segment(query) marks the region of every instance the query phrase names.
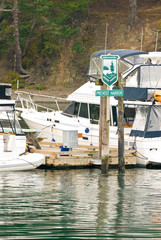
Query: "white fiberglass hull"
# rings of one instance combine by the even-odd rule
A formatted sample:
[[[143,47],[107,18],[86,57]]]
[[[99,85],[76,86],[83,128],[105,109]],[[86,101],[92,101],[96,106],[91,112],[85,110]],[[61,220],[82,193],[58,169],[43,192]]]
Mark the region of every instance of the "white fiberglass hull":
[[[159,166],[161,166],[161,138],[145,138],[137,137],[136,140],[136,147],[137,159],[136,163],[138,166],[145,167],[148,165]]]
[[[37,153],[26,153],[16,157],[15,158],[13,154],[8,154],[2,155],[2,157],[0,160],[0,172],[5,171],[19,171],[28,170],[32,170],[40,166],[45,163],[45,159],[44,155]]]
[[[38,135],[39,138],[42,138],[49,142],[53,140],[57,142],[58,143],[62,143],[63,139],[63,131],[66,130],[70,131],[71,130],[76,130],[79,132],[77,133],[82,133],[82,137],[78,139],[78,144],[81,145],[89,145],[98,146],[99,140],[98,142],[99,136],[99,127],[98,125],[94,126],[89,125],[86,121],[80,124],[79,125],[80,122],[75,118],[66,117],[62,115],[59,115],[59,117],[56,123],[54,121],[50,122],[44,120],[45,118],[40,119],[40,117],[36,118],[36,113],[31,114],[30,112],[30,115],[25,112],[23,114],[22,112],[22,117],[30,129],[33,129],[40,130],[40,132]],[[85,132],[86,128],[90,129],[88,133]],[[44,115],[42,114],[42,112],[40,116]],[[39,115],[38,111],[37,115]]]
[[[65,121],[65,123],[58,123],[52,124],[49,122],[41,120],[36,119],[36,115],[29,115],[23,112],[22,116],[24,120],[30,129],[34,129],[41,130],[38,136],[39,138],[43,138],[45,141],[50,142],[54,140],[54,141],[58,143],[62,143],[63,141],[63,130],[76,130],[79,132],[77,133],[82,133],[82,137],[78,138],[78,145],[94,146],[97,147],[99,146],[99,125],[92,126],[85,123],[80,126],[77,124],[76,126],[76,119],[69,118],[70,122]],[[116,126],[110,126],[110,132],[109,143],[110,147],[118,147],[118,127]],[[133,145],[133,139],[132,141],[130,140],[129,142],[129,135],[131,128],[124,128],[124,134],[125,132],[124,140],[125,148],[128,149],[132,147]],[[89,127],[89,132],[87,133],[86,134],[85,130],[88,125]]]

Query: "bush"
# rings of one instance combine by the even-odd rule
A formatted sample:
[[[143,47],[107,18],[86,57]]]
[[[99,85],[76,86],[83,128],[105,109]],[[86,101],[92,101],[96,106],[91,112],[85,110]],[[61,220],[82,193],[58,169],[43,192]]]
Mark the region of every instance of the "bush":
[[[39,84],[37,86],[36,84],[36,88],[39,90],[43,90],[48,88],[43,84]]]
[[[19,74],[13,71],[9,71],[7,75],[5,75],[4,80],[5,84],[6,83],[12,84],[12,88],[15,89],[17,88],[17,81],[19,81],[19,88],[23,88],[24,86],[24,81],[20,76]]]

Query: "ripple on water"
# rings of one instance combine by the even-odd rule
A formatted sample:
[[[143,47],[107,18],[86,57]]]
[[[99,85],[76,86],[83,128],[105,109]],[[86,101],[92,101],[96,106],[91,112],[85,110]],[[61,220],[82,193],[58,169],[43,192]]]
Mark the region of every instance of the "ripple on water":
[[[117,170],[110,170],[107,175],[102,175],[99,169],[82,169],[76,170],[49,171],[40,170],[12,173],[4,173],[0,175],[0,239],[95,239],[134,239],[161,238],[161,204],[160,200],[161,194],[161,170],[133,169],[126,170],[124,174],[118,174]]]

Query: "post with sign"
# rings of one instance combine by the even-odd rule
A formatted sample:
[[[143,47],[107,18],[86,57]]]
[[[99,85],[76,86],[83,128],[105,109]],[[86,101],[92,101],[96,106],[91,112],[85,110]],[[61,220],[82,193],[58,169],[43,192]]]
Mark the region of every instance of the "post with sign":
[[[102,161],[101,167],[102,173],[106,173],[109,167],[109,137],[110,117],[110,98],[108,97],[113,96],[118,97],[118,151],[119,159],[118,157],[119,166],[119,170],[124,170],[124,136],[123,117],[124,113],[123,104],[123,91],[121,83],[120,76],[118,79],[118,56],[106,55],[102,56],[101,55],[102,61],[102,81],[104,84],[101,90],[97,90],[96,92],[96,96],[100,96],[101,97],[100,106],[100,122],[99,141],[99,145],[100,157]],[[119,89],[115,90],[110,90],[110,86],[117,82],[118,80],[118,83]]]
[[[101,148],[101,161],[102,159],[101,167],[102,173],[106,173],[109,167],[109,137],[110,117],[110,98],[109,98],[111,93],[110,90],[110,86],[116,82],[117,80],[117,71],[118,67],[117,66],[117,62],[118,56],[111,56],[103,55],[105,56],[101,56],[102,60],[102,82],[105,84],[106,88],[107,89],[103,88],[100,92],[96,92],[96,95],[99,96],[104,97],[102,101],[101,99],[101,102],[103,106],[101,106],[102,111],[102,115],[101,120],[102,120],[101,127],[100,135],[101,141],[100,140],[101,145],[100,150]]]

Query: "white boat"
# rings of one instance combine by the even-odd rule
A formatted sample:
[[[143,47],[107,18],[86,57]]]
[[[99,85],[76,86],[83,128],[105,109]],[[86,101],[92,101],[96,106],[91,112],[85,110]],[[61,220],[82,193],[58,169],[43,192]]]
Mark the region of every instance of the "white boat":
[[[133,146],[136,150],[137,160],[137,165],[141,167],[161,166],[161,103],[157,102],[156,103],[148,106],[143,105],[138,106],[136,111],[136,115],[132,129],[130,134],[130,138],[133,138],[134,142]]]
[[[19,98],[21,101],[21,105],[24,108],[16,108],[22,111],[21,116],[24,120],[30,129],[35,129],[42,130],[38,133],[38,137],[44,139],[44,141],[54,141],[57,143],[63,143],[63,135],[64,131],[68,131],[77,130],[79,138],[78,139],[78,145],[94,146],[98,148],[99,142],[99,115],[100,97],[95,97],[95,91],[100,89],[100,86],[96,86],[94,81],[89,81],[75,91],[66,99],[70,104],[62,111],[56,111],[54,110],[50,112],[48,110],[39,112],[38,110],[38,105],[33,101],[31,99],[32,94],[29,93],[30,99],[25,98],[25,93],[20,91],[18,93]],[[110,146],[116,147],[118,143],[117,132],[117,101],[113,96],[110,100],[111,115],[110,138]],[[129,105],[129,104],[125,106],[125,136],[126,140],[125,142],[126,148],[129,148],[132,143],[128,142],[128,138],[134,117],[135,116],[134,105]],[[24,102],[28,104],[26,109]]]
[[[27,93],[29,98],[25,98],[25,93],[18,91],[18,97],[21,102],[22,117],[30,128],[41,130],[39,137],[46,138],[45,141],[55,141],[58,143],[63,143],[63,132],[66,130],[77,130],[79,135],[78,142],[79,145],[88,145],[99,146],[99,112],[100,98],[95,95],[96,90],[100,90],[100,86],[96,86],[95,81],[89,81],[69,95],[66,100],[71,101],[69,105],[64,111],[56,110],[49,111],[49,109],[39,112],[38,110],[38,106],[32,99],[32,93]],[[101,61],[100,56],[105,54],[119,55],[119,63],[122,70],[122,78],[126,80],[126,84],[124,87],[124,145],[127,149],[134,146],[135,139],[129,135],[135,118],[135,112],[136,106],[140,105],[144,106],[151,105],[151,98],[153,97],[155,90],[161,86],[161,78],[160,80],[161,72],[161,53],[150,53],[132,50],[108,50],[106,51],[100,51],[93,54],[92,55],[90,63],[89,76],[95,78],[101,78]],[[109,146],[114,148],[118,146],[118,137],[117,130],[118,132],[117,116],[118,112],[117,107],[118,102],[114,97],[110,97],[110,129]],[[143,139],[139,140],[144,142],[148,139]]]
[[[1,98],[0,101],[0,172],[3,171],[8,171],[29,170],[34,169],[45,163],[45,159],[44,155],[35,153],[32,153],[26,152],[26,137],[21,128],[18,120],[16,115],[15,106],[15,102],[14,100],[10,100],[8,97],[6,100],[4,95],[2,100]],[[0,86],[0,92],[1,94],[1,89],[5,87],[3,83]]]

